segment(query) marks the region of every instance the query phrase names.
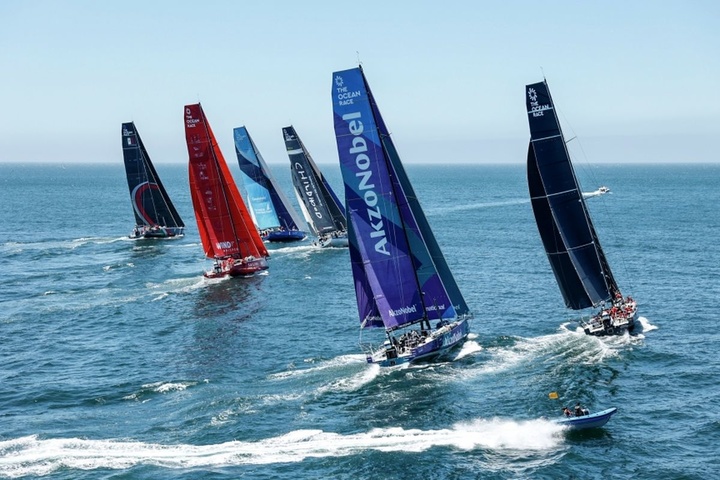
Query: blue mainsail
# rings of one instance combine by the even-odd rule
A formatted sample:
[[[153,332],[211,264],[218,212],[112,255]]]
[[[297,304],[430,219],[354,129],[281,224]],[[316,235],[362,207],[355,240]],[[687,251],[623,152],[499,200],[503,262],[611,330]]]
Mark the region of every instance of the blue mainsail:
[[[258,229],[262,230],[282,227],[288,230],[303,230],[302,222],[275,180],[245,126],[234,128],[235,149],[252,215]]]
[[[546,81],[544,81],[526,86],[526,104],[531,136],[527,163],[528,181],[532,205],[542,242],[567,306],[577,310],[598,305],[619,295],[619,290],[598,239],[574,171]]]
[[[452,318],[458,314],[425,238],[430,230],[419,203],[412,189],[372,96],[361,68],[333,73],[333,95],[334,123],[342,173],[345,186],[346,206],[351,225],[349,238],[360,320],[363,326],[378,326],[377,313],[381,317],[385,328],[390,330],[427,319]],[[467,307],[461,294],[457,302],[467,313]],[[437,246],[433,236],[430,242]]]

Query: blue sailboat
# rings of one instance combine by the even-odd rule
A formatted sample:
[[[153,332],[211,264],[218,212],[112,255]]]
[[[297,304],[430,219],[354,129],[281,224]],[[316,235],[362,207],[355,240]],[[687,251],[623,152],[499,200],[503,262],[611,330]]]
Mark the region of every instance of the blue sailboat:
[[[303,223],[271,173],[245,126],[233,129],[234,136],[235,150],[242,175],[243,184],[247,193],[248,206],[253,220],[263,239],[272,242],[288,242],[301,240],[306,237],[306,233],[301,226]]]
[[[574,310],[580,310],[592,307],[601,309],[589,319],[580,321],[585,333],[597,336],[622,333],[633,329],[638,306],[632,297],[623,297],[600,243],[574,171],[547,83],[544,81],[526,86],[526,106],[531,136],[527,159],[527,175],[531,202],[537,225],[546,253],[567,307]]]
[[[346,206],[348,214],[349,248],[361,329],[384,328],[387,338],[381,346],[362,345],[368,362],[389,366],[437,357],[465,341],[469,331],[468,320],[472,315],[439,247],[379,111],[362,69],[360,67],[334,73],[332,91],[335,133],[345,190]]]
[[[282,129],[287,152],[290,160],[293,185],[304,217],[313,232],[317,237],[314,244],[320,247],[348,247],[347,228],[347,222],[342,204],[337,197],[299,137],[293,126],[289,126]]]
[[[136,224],[129,238],[167,238],[183,236],[185,226],[164,187],[150,159],[149,155],[133,122],[122,123],[121,136],[124,162],[129,190]]]

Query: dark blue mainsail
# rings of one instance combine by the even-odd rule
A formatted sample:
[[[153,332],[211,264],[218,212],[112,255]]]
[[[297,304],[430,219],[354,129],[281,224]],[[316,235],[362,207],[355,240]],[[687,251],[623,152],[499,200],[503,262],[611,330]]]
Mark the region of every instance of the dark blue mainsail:
[[[351,226],[349,233],[351,259],[360,319],[362,326],[379,326],[377,315],[381,317],[385,328],[389,330],[428,319],[454,318],[458,313],[453,305],[457,304],[463,313],[468,313],[466,304],[452,280],[458,298],[452,298],[445,284],[446,274],[451,276],[390,138],[361,68],[333,73],[333,100],[335,132],[345,188],[346,206]]]
[[[293,184],[304,216],[316,235],[323,235],[335,232],[343,232],[347,230],[347,221],[340,203],[299,137],[293,126],[289,126],[282,129],[287,152],[290,160]]]
[[[303,223],[286,196],[285,196],[261,155],[245,126],[242,126],[234,129],[235,150],[242,175],[243,182],[247,195],[249,206],[257,227],[261,230],[282,227],[288,230],[304,230]]]
[[[133,122],[122,123],[122,147],[127,180],[137,227],[166,227],[174,230],[173,234],[180,234],[185,225],[177,212],[160,180]]]
[[[619,291],[600,244],[575,174],[547,84],[543,82],[526,86],[526,104],[531,136],[527,162],[528,182],[533,210],[544,247],[567,307],[577,310],[597,305],[615,297]]]

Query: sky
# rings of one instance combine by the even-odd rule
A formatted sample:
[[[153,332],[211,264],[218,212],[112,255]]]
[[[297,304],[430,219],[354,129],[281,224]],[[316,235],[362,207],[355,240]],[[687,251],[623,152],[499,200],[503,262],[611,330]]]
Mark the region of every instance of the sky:
[[[720,2],[715,0],[531,1],[412,1],[368,0],[360,2],[300,1],[149,1],[1,0],[0,5],[0,82],[5,114],[0,117],[0,162],[121,163],[122,157],[120,134],[122,122],[134,121],[154,163],[187,163],[182,106],[200,101],[227,160],[235,161],[231,129],[245,124],[268,164],[288,162],[280,128],[292,124],[317,163],[337,163],[330,92],[333,72],[355,67],[360,62],[404,163],[524,163],[529,135],[523,87],[547,78],[567,138],[577,136],[590,163],[719,162],[716,144],[720,136]]]

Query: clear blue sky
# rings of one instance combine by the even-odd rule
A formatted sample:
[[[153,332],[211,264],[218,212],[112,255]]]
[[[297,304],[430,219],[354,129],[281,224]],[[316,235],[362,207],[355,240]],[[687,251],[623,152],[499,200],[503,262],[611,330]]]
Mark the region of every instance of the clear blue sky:
[[[528,136],[523,86],[547,78],[568,136],[577,135],[590,162],[718,162],[717,143],[720,138],[720,1],[647,1],[407,1],[373,0],[360,2],[300,1],[36,1],[4,0],[0,2],[0,65],[4,113],[0,118],[0,162],[121,162],[120,123],[134,120],[155,164],[187,162],[182,117],[182,105],[201,101],[228,161],[235,161],[231,129],[245,124],[269,163],[287,162],[280,128],[292,123],[318,163],[337,162],[330,93],[332,72],[356,66],[358,55],[404,162],[524,162]]]

